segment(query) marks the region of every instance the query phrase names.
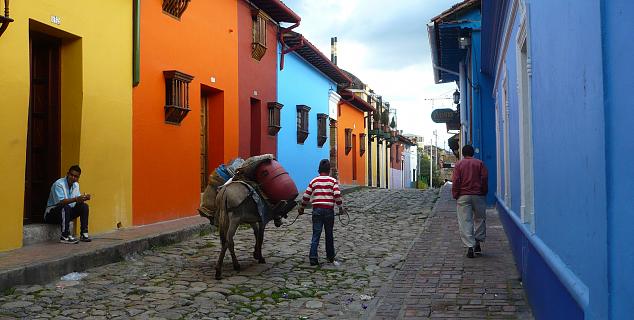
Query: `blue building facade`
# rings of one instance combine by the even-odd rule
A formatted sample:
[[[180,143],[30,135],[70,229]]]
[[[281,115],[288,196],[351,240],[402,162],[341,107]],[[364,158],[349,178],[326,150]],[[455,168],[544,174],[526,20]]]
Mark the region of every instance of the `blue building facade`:
[[[282,35],[283,42],[279,47],[281,69],[278,73],[278,100],[282,105],[280,123],[282,128],[278,134],[278,159],[293,179],[301,193],[308,184],[318,173],[318,164],[321,159],[330,159],[330,145],[327,141],[320,146],[318,142],[319,130],[319,115],[329,115],[329,101],[331,92],[337,92],[337,85],[351,83],[350,79],[315,47],[298,33],[288,32]],[[298,132],[300,126],[298,119],[300,111],[305,106],[309,107],[308,114],[308,137],[302,142],[298,142]],[[326,128],[320,128],[329,140],[328,120],[321,122],[326,124]]]
[[[487,93],[491,91],[491,80],[480,72],[481,68],[481,19],[480,0],[468,0],[457,4],[432,19],[428,27],[435,81],[437,83],[447,83],[455,81],[460,95],[459,111],[460,117],[460,139],[459,150],[466,144],[472,145],[476,151],[474,157],[484,161],[489,171],[489,190],[495,190],[497,184],[496,175],[496,169],[495,110],[492,96]],[[490,206],[495,203],[495,196],[492,191],[487,196],[487,202]]]
[[[634,22],[627,14],[634,11],[634,2],[626,0],[580,1],[482,0],[482,68],[479,76],[492,84],[488,88],[482,87],[482,96],[494,97],[495,117],[493,124],[497,147],[497,186],[495,192],[498,211],[503,222],[534,314],[539,319],[628,319],[634,316],[634,231],[634,170],[628,159],[634,152],[634,146],[628,127],[634,119],[634,104],[626,95],[634,86],[630,57],[634,42],[626,41],[634,28]]]

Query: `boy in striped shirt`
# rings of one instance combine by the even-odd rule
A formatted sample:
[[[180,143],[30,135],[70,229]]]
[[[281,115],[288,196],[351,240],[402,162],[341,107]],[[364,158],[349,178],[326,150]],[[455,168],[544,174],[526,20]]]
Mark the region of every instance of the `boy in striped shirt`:
[[[334,262],[335,256],[333,229],[335,217],[334,209],[335,203],[341,212],[342,208],[341,194],[337,180],[329,175],[330,169],[330,163],[328,159],[322,159],[319,164],[319,175],[311,181],[303,195],[302,201],[298,209],[300,215],[304,213],[304,209],[310,200],[312,207],[312,215],[313,231],[309,256],[311,266],[319,265],[318,258],[318,247],[321,235],[322,229],[325,228],[326,253],[328,262]]]

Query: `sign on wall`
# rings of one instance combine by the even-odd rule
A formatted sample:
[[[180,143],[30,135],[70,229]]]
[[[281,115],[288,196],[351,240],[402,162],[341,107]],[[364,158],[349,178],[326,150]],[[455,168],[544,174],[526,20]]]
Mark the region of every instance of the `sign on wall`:
[[[459,114],[455,111],[453,109],[447,108],[443,108],[445,109],[437,109],[432,112],[431,115],[432,120],[437,123],[447,123],[452,122],[459,118]]]

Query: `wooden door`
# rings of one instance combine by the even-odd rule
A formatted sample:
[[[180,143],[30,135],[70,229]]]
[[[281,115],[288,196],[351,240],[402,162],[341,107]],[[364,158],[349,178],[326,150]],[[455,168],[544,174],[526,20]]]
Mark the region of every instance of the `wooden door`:
[[[352,137],[352,179],[355,183],[357,179],[357,151],[358,153],[357,144],[357,135],[353,134]]]
[[[201,192],[205,192],[204,191],[208,182],[209,171],[208,168],[208,99],[207,95],[203,93],[201,96],[201,112],[200,139],[200,174]]]
[[[251,98],[250,101],[251,124],[250,145],[250,156],[255,156],[260,155],[261,151],[261,133],[262,129],[261,122],[261,101],[257,99]]]
[[[30,92],[27,141],[25,184],[24,223],[38,223],[43,221],[43,215],[51,185],[54,181],[60,177],[60,50],[60,40],[38,33],[30,33]]]

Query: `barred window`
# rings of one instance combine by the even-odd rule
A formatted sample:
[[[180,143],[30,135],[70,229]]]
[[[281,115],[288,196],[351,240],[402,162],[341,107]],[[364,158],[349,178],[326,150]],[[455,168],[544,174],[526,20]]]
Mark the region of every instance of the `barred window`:
[[[367,142],[366,139],[366,135],[365,133],[361,133],[359,136],[360,144],[360,153],[361,157],[365,152],[366,150],[366,146]]]
[[[254,10],[252,14],[253,21],[252,34],[252,57],[257,60],[260,61],[266,52],[267,48],[266,43],[266,24],[266,17],[262,11],[258,10]]]
[[[189,105],[189,84],[194,77],[184,73],[174,70],[164,71],[165,85],[165,122],[172,124],[180,124],[190,110]]]
[[[328,115],[326,114],[321,113],[317,115],[318,127],[318,134],[317,139],[318,147],[322,147],[326,141],[327,139],[327,123]]]
[[[297,105],[297,144],[303,144],[309,134],[309,112],[311,108],[305,105]]]
[[[186,9],[190,1],[191,0],[163,0],[162,6],[163,12],[179,20]]]
[[[269,135],[275,136],[281,129],[280,112],[283,106],[283,105],[277,102],[268,102],[268,131]]]
[[[345,154],[348,155],[352,148],[352,133],[353,129],[350,128],[346,128],[345,131]]]

